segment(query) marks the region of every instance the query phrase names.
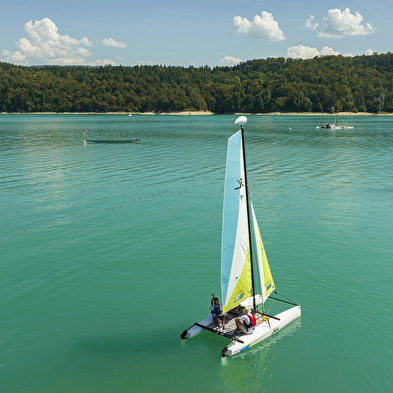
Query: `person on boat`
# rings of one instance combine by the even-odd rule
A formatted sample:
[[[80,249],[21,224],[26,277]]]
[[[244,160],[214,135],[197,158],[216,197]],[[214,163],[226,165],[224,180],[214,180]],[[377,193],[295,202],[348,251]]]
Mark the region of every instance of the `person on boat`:
[[[211,309],[212,315],[214,322],[218,324],[220,327],[225,317],[225,323],[226,323],[231,319],[227,316],[222,314],[222,306],[219,302],[219,300],[214,294],[210,294],[212,295],[211,304]]]
[[[255,315],[251,312],[250,308],[246,307],[243,310],[245,314],[235,319],[236,327],[236,332],[239,333],[251,334],[254,330],[256,325],[256,319]]]

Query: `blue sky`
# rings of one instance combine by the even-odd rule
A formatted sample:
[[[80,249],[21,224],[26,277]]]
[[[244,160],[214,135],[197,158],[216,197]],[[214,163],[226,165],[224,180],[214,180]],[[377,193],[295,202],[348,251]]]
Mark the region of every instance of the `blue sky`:
[[[0,6],[0,61],[26,65],[54,64],[63,65],[142,65],[151,64],[181,66],[210,66],[231,65],[249,60],[271,57],[311,58],[317,55],[339,54],[349,56],[393,51],[393,26],[391,19],[393,12],[393,2],[389,0],[364,1],[294,0],[259,1],[253,0],[201,0],[197,1],[177,0],[137,0],[69,0],[65,2],[55,2],[47,0],[14,0]]]

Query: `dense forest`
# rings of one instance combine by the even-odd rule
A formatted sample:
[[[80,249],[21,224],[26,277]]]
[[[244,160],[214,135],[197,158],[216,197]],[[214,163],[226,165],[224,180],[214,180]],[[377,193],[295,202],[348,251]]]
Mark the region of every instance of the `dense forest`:
[[[308,60],[277,58],[271,58],[248,61],[232,67],[186,67],[164,66],[111,66],[93,67],[79,66],[43,66],[31,67],[0,63],[0,112],[173,112],[186,110],[193,111],[210,111],[216,113],[226,113],[243,112],[252,113],[275,112],[329,112],[333,106],[336,111],[369,112],[393,112],[393,53],[354,57],[332,56],[316,57]]]

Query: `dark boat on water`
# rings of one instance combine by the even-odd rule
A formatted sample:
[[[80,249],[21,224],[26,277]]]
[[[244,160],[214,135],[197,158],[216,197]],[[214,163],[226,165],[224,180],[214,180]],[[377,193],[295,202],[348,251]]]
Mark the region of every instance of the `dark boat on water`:
[[[122,139],[110,140],[101,140],[103,139],[98,140],[88,139],[84,140],[84,143],[90,142],[93,143],[129,143],[138,142],[141,140],[136,138],[134,139],[130,139],[126,140]]]

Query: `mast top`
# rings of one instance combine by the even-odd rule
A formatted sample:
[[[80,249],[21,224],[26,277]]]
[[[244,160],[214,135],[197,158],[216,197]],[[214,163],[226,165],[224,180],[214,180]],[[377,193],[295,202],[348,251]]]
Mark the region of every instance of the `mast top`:
[[[244,126],[245,125],[247,121],[247,117],[245,116],[241,116],[239,117],[238,117],[234,123],[236,125]]]

